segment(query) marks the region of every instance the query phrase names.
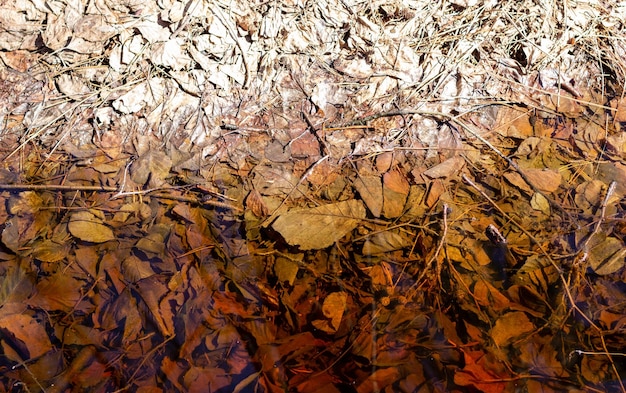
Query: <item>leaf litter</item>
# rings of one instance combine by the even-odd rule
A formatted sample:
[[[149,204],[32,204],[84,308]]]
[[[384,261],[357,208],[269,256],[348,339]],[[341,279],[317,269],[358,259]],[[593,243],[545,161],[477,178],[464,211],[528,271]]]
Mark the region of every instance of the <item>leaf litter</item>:
[[[0,171],[0,390],[5,391],[146,391],[293,392],[536,391],[624,391],[625,262],[625,85],[624,7],[614,2],[551,4],[460,1],[438,4],[423,1],[341,2],[212,2],[197,0],[135,3],[8,2],[0,13],[0,132],[2,164]]]

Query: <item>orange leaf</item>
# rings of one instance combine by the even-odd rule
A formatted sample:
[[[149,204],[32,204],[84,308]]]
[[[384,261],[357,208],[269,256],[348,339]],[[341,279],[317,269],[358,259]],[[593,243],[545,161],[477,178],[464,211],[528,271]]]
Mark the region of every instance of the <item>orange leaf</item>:
[[[38,357],[49,351],[52,347],[44,326],[29,315],[23,314],[12,314],[0,318],[0,330],[3,336],[10,334],[25,345],[31,359]],[[29,359],[10,359],[14,361],[21,361]]]

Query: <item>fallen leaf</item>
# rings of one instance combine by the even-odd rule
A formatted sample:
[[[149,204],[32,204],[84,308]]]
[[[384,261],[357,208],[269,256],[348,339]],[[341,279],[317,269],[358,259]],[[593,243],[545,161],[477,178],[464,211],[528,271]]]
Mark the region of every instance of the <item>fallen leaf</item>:
[[[115,239],[113,232],[110,228],[103,223],[101,219],[96,217],[95,215],[88,211],[81,211],[71,215],[68,227],[70,233],[81,240],[96,243],[101,243]]]
[[[83,282],[63,273],[58,273],[43,280],[37,284],[35,292],[31,298],[25,302],[32,307],[40,308],[47,311],[63,311],[68,312],[74,309],[74,308],[80,300],[83,287]]]
[[[516,338],[529,333],[536,329],[535,327],[524,312],[519,311],[517,312],[509,312],[498,318],[494,326],[491,330],[491,336],[495,344],[499,347],[507,345]]]
[[[33,256],[37,259],[43,262],[54,263],[63,260],[66,256],[68,251],[66,245],[60,244],[50,240],[45,240],[37,243],[33,248]]]
[[[529,182],[540,191],[548,193],[551,193],[557,190],[561,183],[561,174],[557,171],[549,169],[543,169],[530,168],[526,169],[522,169],[522,173],[526,176]]]
[[[394,231],[386,231],[384,232],[380,232],[373,235],[367,239],[363,246],[362,253],[365,255],[373,255],[402,249],[408,247],[412,244],[412,240],[405,234]]]
[[[325,317],[329,319],[329,321],[323,320],[316,320],[312,322],[315,327],[328,333],[335,333],[341,323],[347,302],[347,293],[343,292],[335,292],[328,295],[324,301],[322,307],[322,311]]]
[[[354,182],[354,187],[374,217],[380,217],[383,206],[383,189],[381,180],[379,176],[359,176]]]
[[[299,246],[301,250],[322,249],[330,246],[354,229],[366,215],[364,204],[356,199],[307,209],[293,209],[279,216],[271,226],[282,235],[289,244]]]
[[[37,358],[52,349],[52,346],[45,328],[45,325],[29,315],[25,314],[11,314],[0,318],[0,331],[4,337],[3,341],[7,340],[8,333],[13,336],[15,340],[19,340],[25,346],[28,351],[28,355],[30,359]],[[21,362],[29,359],[10,359],[17,362]]]
[[[460,157],[452,157],[422,173],[432,179],[439,178],[447,178],[455,175],[458,171],[462,169],[465,163],[464,159]]]
[[[550,206],[549,202],[543,194],[539,193],[534,193],[531,199],[530,203],[532,208],[536,210],[540,211],[547,215],[550,215]]]
[[[626,254],[626,249],[622,241],[613,236],[609,237],[600,232],[595,234],[590,240],[588,246],[588,254],[589,264],[596,274],[603,275],[614,273],[624,266]]]

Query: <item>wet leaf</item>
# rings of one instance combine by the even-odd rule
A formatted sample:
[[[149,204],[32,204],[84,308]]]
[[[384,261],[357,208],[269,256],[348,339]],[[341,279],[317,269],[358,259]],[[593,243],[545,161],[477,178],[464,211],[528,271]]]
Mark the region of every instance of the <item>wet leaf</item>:
[[[32,307],[36,307],[48,311],[62,311],[69,312],[75,307],[80,300],[83,284],[84,283],[68,275],[61,273],[55,275],[45,279],[38,283],[34,295],[26,302]]]
[[[394,170],[383,174],[383,215],[388,218],[395,218],[401,216],[410,190],[410,187],[405,175],[398,170]]]
[[[172,161],[164,151],[149,150],[134,163],[131,168],[131,179],[135,182],[141,185],[145,185],[150,180],[149,187],[161,187],[165,182],[165,178],[169,175],[172,165]]]
[[[299,268],[298,263],[287,258],[283,257],[278,257],[275,262],[274,267],[274,271],[278,279],[278,281],[282,283],[287,282],[291,285],[293,285],[297,275]]]
[[[279,216],[271,226],[282,235],[289,244],[298,246],[303,250],[322,249],[330,246],[354,229],[363,218],[367,215],[362,202],[355,200],[344,201],[308,209],[293,209]]]
[[[377,233],[368,238],[364,244],[362,251],[364,255],[373,255],[402,249],[411,245],[412,241],[405,234],[394,231],[386,231]]]
[[[319,320],[313,321],[314,326],[328,333],[335,333],[341,323],[347,302],[347,294],[344,292],[335,292],[328,295],[324,301],[322,307],[322,311],[325,317],[329,319],[329,321]]]
[[[551,193],[557,190],[561,183],[561,174],[557,171],[549,169],[540,169],[530,168],[528,169],[522,169],[522,171],[528,179],[532,185],[542,192]]]
[[[463,369],[455,373],[454,378],[454,382],[461,386],[471,386],[481,392],[488,393],[501,393],[505,391],[506,385],[505,381],[499,381],[504,376],[496,371],[498,367],[494,367],[494,362],[489,356],[479,352],[464,352],[464,357],[466,365]]]
[[[540,211],[547,215],[551,214],[550,213],[550,205],[548,199],[540,193],[534,193],[531,199],[530,203],[532,208]]]
[[[439,178],[446,178],[454,175],[464,167],[465,161],[462,157],[452,157],[422,173],[432,179]]]
[[[36,358],[53,349],[47,333],[45,329],[45,325],[29,315],[25,314],[11,314],[0,317],[0,330],[4,336],[9,334],[25,346],[28,351],[28,355],[30,359]],[[18,359],[12,359],[17,362],[21,362],[29,359]]]
[[[515,339],[521,336],[529,333],[536,329],[535,327],[524,312],[510,312],[505,314],[496,320],[495,325],[490,331],[492,339],[497,346],[501,347],[508,344]]]
[[[374,217],[380,217],[383,206],[383,189],[381,180],[379,176],[359,176],[354,182],[354,186],[362,199]]]
[[[70,233],[81,240],[96,243],[101,243],[115,239],[113,232],[108,226],[103,223],[101,219],[97,217],[89,211],[81,211],[71,215],[68,227]]]
[[[123,261],[121,266],[123,275],[125,279],[131,282],[135,282],[140,280],[151,276],[155,274],[149,262],[140,260],[137,256],[131,255]]]
[[[588,246],[588,254],[589,264],[596,274],[605,275],[616,272],[624,266],[626,254],[626,249],[622,241],[614,237],[607,237],[602,233],[596,233],[590,240]]]
[[[66,257],[68,249],[66,245],[60,244],[50,240],[46,240],[36,244],[33,249],[33,256],[39,260],[45,262],[54,263],[62,260]]]

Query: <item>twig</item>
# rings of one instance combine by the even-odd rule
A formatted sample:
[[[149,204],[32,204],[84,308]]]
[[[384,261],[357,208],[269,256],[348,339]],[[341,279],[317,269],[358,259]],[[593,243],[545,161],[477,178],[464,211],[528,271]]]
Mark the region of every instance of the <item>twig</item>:
[[[601,212],[600,217],[594,228],[592,235],[597,233],[599,231],[600,227],[603,222],[605,218],[606,210],[609,200],[614,192],[616,187],[617,183],[616,181],[612,181],[609,186],[606,193],[605,197],[602,202],[601,208]]]
[[[110,198],[115,199],[128,196],[137,195],[145,195],[157,192],[187,187],[189,186],[171,187],[157,187],[144,190],[121,192],[117,187],[103,186],[62,185],[36,184],[0,184],[0,191],[66,191],[75,192],[79,191],[92,192],[104,192],[117,193]],[[158,198],[177,200],[183,202],[191,203],[201,205],[207,205],[242,212],[240,208],[224,202],[208,200],[199,200],[195,198],[189,198],[181,196],[162,194],[151,195]]]

